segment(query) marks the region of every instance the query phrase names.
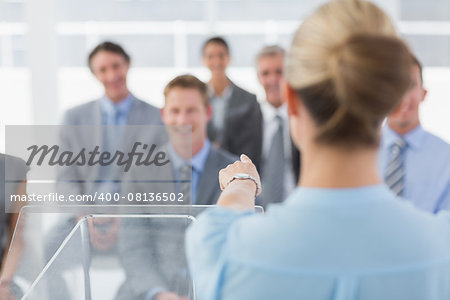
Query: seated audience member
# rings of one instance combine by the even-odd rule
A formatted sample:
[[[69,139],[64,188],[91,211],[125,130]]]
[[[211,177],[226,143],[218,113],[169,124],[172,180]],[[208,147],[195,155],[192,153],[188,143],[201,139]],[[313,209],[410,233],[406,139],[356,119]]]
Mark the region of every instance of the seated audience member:
[[[14,275],[20,261],[22,254],[24,245],[23,234],[24,220],[18,221],[19,213],[6,213],[6,205],[18,205],[18,207],[9,207],[19,212],[21,204],[13,203],[5,203],[10,200],[10,195],[24,195],[26,192],[26,176],[28,168],[23,160],[15,157],[0,154],[0,184],[1,188],[0,195],[0,251],[1,262],[0,279],[0,299],[6,300],[20,298],[22,293],[18,288],[14,281]],[[6,183],[7,179],[17,181],[17,183]]]
[[[209,104],[206,84],[195,77],[190,75],[183,75],[175,78],[168,83],[164,91],[165,104],[161,111],[162,119],[169,131],[170,143],[165,147],[169,156],[174,180],[173,185],[178,185],[161,192],[183,191],[185,182],[178,181],[183,177],[188,178],[192,187],[191,195],[185,194],[183,204],[195,204],[210,205],[215,204],[220,194],[220,189],[217,177],[219,170],[234,161],[236,157],[223,150],[217,148],[208,140],[206,131],[207,123],[211,116],[211,108]],[[189,282],[184,252],[184,234],[185,228],[178,223],[170,224],[149,219],[144,221],[131,220],[122,224],[119,241],[119,251],[121,260],[127,276],[126,286],[124,286],[116,299],[152,299],[156,300],[171,299],[184,299],[189,288]],[[133,183],[144,178],[152,169],[160,174],[159,179],[163,179],[164,167],[151,167],[145,168],[140,172],[131,172],[122,191],[129,193],[143,193],[154,192],[153,186],[148,183]],[[186,169],[190,174],[183,175]],[[183,148],[188,144],[190,149]],[[186,134],[187,128],[191,134]]]
[[[212,37],[205,42],[202,49],[203,63],[211,72],[211,78],[208,84],[208,90],[211,104],[213,109],[212,118],[208,125],[208,137],[213,143],[230,152],[237,155],[244,153],[253,159],[254,163],[259,167],[261,152],[261,144],[262,134],[261,121],[262,117],[260,108],[255,95],[250,93],[233,83],[227,76],[226,69],[230,62],[230,50],[226,41],[220,37]]]
[[[420,123],[419,107],[426,97],[427,91],[423,86],[422,67],[418,59],[414,56],[411,70],[412,84],[404,96],[402,102],[393,112],[388,115],[387,124],[383,127],[381,144],[379,156],[379,168],[386,183],[396,194],[413,203],[416,207],[435,214],[440,210],[450,210],[450,145],[439,138],[423,129]]]
[[[443,214],[436,216],[424,212],[403,201],[397,201],[396,196],[383,182],[377,170],[377,158],[381,127],[385,116],[398,104],[410,85],[410,49],[396,36],[392,23],[384,12],[372,3],[360,0],[334,0],[322,5],[300,25],[293,39],[286,65],[288,111],[292,137],[302,154],[301,174],[298,188],[282,203],[270,206],[265,215],[253,214],[255,195],[259,195],[259,177],[255,166],[247,156],[242,155],[240,160],[220,171],[219,180],[223,190],[216,207],[209,209],[199,216],[186,233],[186,249],[191,275],[196,285],[197,299],[285,299],[322,299],[397,300],[450,299],[449,281],[450,271],[450,216]]]
[[[261,175],[262,184],[264,185],[264,191],[258,199],[259,203],[265,207],[270,203],[281,202],[285,197],[291,193],[298,181],[299,169],[300,165],[299,152],[292,143],[290,136],[286,101],[283,98],[281,90],[281,81],[284,75],[284,64],[285,50],[278,45],[262,47],[256,58],[256,67],[258,80],[263,87],[265,92],[265,100],[261,106],[263,118],[263,133]]]

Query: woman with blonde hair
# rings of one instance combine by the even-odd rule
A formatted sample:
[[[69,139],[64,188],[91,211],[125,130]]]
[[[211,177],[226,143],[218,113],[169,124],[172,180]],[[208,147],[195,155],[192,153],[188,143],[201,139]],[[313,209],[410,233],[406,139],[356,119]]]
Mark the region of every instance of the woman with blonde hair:
[[[391,22],[384,12],[372,3],[358,0],[336,0],[323,5],[302,23],[294,37],[287,60],[287,82],[286,90],[292,139],[302,152],[302,169],[297,189],[283,203],[270,206],[265,216],[252,214],[255,196],[261,192],[258,173],[249,158],[242,154],[241,159],[220,172],[219,180],[223,190],[216,207],[204,212],[187,232],[187,257],[199,299],[352,299],[397,300],[450,299],[450,218],[443,215],[435,216],[420,211],[398,198],[382,183],[376,164],[381,125],[386,115],[399,104],[410,83],[411,52],[396,35]]]

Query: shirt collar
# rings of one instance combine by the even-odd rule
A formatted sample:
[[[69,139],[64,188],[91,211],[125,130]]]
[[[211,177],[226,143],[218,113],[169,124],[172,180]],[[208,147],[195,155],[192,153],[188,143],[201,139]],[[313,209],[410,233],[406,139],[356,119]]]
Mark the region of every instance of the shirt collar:
[[[101,98],[101,104],[104,111],[109,112],[117,111],[121,114],[124,115],[128,115],[128,114],[135,99],[135,98],[130,92],[127,97],[118,103],[115,103],[109,98],[106,95]]]
[[[280,107],[276,108],[273,106],[267,101],[265,101],[261,107],[262,107],[262,112],[264,116],[264,119],[269,122],[273,120],[277,114],[278,115],[284,120],[288,120],[287,105],[285,104],[281,105]]]
[[[198,172],[202,172],[204,168],[205,164],[211,148],[211,144],[209,140],[205,139],[203,146],[197,154],[192,157],[192,159],[187,161],[178,155],[170,143],[169,142],[168,148],[169,154],[174,166],[177,170],[186,164],[191,164],[194,170]]]
[[[220,96],[215,93],[213,86],[209,83],[207,85],[208,90],[208,94],[210,98],[218,98],[226,100],[228,100],[231,96],[233,89],[233,87],[231,83],[226,87]]]
[[[326,188],[304,187],[296,187],[284,202],[285,205],[292,206],[304,205],[319,206],[335,207],[338,209],[344,207],[350,207],[354,208],[361,207],[367,208],[367,204],[372,203],[379,203],[385,201],[391,202],[392,200],[387,197],[395,198],[395,196],[389,188],[384,183],[351,188]]]
[[[210,151],[211,145],[210,141],[206,138],[203,146],[197,154],[193,156],[192,161],[192,163],[194,170],[201,172],[203,171],[208,155]]]
[[[382,148],[390,148],[394,144],[397,139],[401,138],[405,140],[408,146],[413,149],[417,149],[421,147],[421,142],[425,132],[420,124],[415,128],[404,135],[400,135],[393,130],[387,123],[383,128],[383,143]]]

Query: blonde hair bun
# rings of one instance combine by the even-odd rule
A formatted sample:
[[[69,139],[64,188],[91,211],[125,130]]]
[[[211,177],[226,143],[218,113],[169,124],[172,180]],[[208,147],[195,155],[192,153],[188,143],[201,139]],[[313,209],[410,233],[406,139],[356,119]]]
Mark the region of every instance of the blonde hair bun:
[[[291,87],[298,91],[300,97],[318,126],[317,141],[334,144],[362,144],[373,146],[378,144],[378,129],[385,115],[399,103],[410,82],[410,73],[411,57],[409,49],[397,36],[391,21],[385,13],[375,5],[367,1],[357,0],[334,0],[323,5],[303,22],[295,34],[286,61],[286,78]]]

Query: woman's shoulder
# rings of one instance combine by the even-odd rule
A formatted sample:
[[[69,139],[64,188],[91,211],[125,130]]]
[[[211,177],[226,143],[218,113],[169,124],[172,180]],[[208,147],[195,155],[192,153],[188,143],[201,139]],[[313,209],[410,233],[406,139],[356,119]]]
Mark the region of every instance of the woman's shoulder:
[[[438,216],[419,210],[408,202],[394,197],[387,193],[382,200],[355,198],[341,206],[338,202],[346,198],[327,199],[326,203],[317,197],[318,203],[313,203],[314,199],[300,199],[303,194],[296,191],[286,202],[269,207],[266,214],[243,218],[234,224],[230,231],[230,255],[239,260],[266,260],[277,264],[288,262],[299,267],[306,265],[315,266],[311,257],[317,258],[317,266],[323,267],[323,262],[326,257],[333,257],[332,261],[327,261],[327,265],[339,267],[344,266],[371,268],[377,266],[386,266],[393,260],[406,265],[417,262],[427,263],[438,258],[450,257],[450,212],[442,213]],[[353,206],[349,204],[360,201]]]

